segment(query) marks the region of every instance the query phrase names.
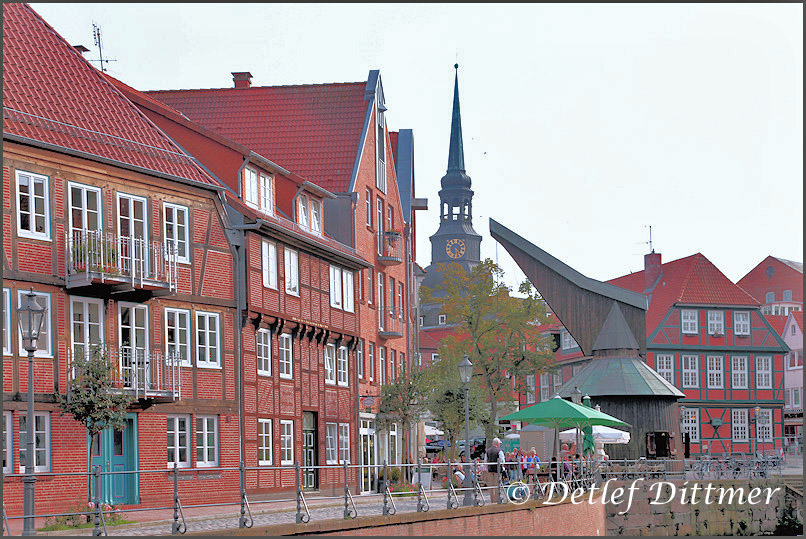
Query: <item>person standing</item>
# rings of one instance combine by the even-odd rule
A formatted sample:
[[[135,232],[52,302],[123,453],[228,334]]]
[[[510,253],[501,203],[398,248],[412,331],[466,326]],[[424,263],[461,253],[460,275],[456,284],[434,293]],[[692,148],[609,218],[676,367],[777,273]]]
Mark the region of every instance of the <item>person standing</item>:
[[[505,457],[504,452],[500,449],[501,441],[499,438],[495,437],[492,441],[491,447],[486,452],[487,470],[485,473],[485,482],[490,492],[490,497],[491,503],[498,502],[499,496],[499,475],[502,470],[502,466],[505,461]]]

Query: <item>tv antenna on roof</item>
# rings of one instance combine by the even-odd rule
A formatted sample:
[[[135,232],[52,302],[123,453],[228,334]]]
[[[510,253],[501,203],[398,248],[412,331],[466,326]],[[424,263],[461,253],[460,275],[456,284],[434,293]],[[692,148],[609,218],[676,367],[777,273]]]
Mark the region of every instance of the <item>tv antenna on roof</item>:
[[[652,226],[650,225],[648,225],[649,231],[649,241],[645,243],[647,243],[649,244],[650,252],[653,253],[654,253],[654,249],[652,246]]]
[[[101,30],[97,24],[93,23],[93,35],[95,44],[99,50],[99,59],[89,61],[95,62],[99,62],[102,73],[106,71],[105,63],[117,61],[116,59],[104,59],[102,49]]]

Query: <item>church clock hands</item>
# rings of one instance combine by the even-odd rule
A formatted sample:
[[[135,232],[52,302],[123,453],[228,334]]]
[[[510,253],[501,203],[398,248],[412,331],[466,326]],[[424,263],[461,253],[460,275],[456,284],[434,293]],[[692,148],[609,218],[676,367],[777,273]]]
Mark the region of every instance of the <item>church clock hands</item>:
[[[461,258],[465,253],[465,244],[464,240],[455,238],[446,242],[446,252],[449,257],[454,259]]]

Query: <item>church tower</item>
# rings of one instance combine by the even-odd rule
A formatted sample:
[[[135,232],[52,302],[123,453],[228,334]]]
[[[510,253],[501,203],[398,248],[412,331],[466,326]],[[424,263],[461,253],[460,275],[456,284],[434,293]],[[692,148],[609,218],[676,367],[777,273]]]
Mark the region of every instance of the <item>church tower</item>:
[[[437,269],[439,263],[459,263],[466,271],[480,262],[480,245],[482,237],[472,228],[472,204],[473,192],[471,188],[471,179],[466,173],[464,157],[458,86],[458,64],[454,65],[456,72],[447,171],[441,180],[441,188],[439,192],[440,206],[440,225],[435,234],[430,237],[432,248],[431,263],[426,270],[426,276],[422,285],[432,288],[438,287],[442,279]]]

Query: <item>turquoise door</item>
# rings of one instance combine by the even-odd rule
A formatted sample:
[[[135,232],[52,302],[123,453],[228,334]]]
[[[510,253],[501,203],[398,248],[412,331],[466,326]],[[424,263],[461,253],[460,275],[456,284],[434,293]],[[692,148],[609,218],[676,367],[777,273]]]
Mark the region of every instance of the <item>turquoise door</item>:
[[[135,417],[128,417],[126,421],[126,428],[121,431],[106,429],[88,440],[90,457],[91,470],[100,465],[102,472],[126,472],[135,470],[136,457],[135,452],[136,426]],[[99,492],[101,501],[108,504],[137,504],[137,474],[131,473],[102,473]],[[96,480],[91,475],[89,489],[91,496],[95,496]]]

